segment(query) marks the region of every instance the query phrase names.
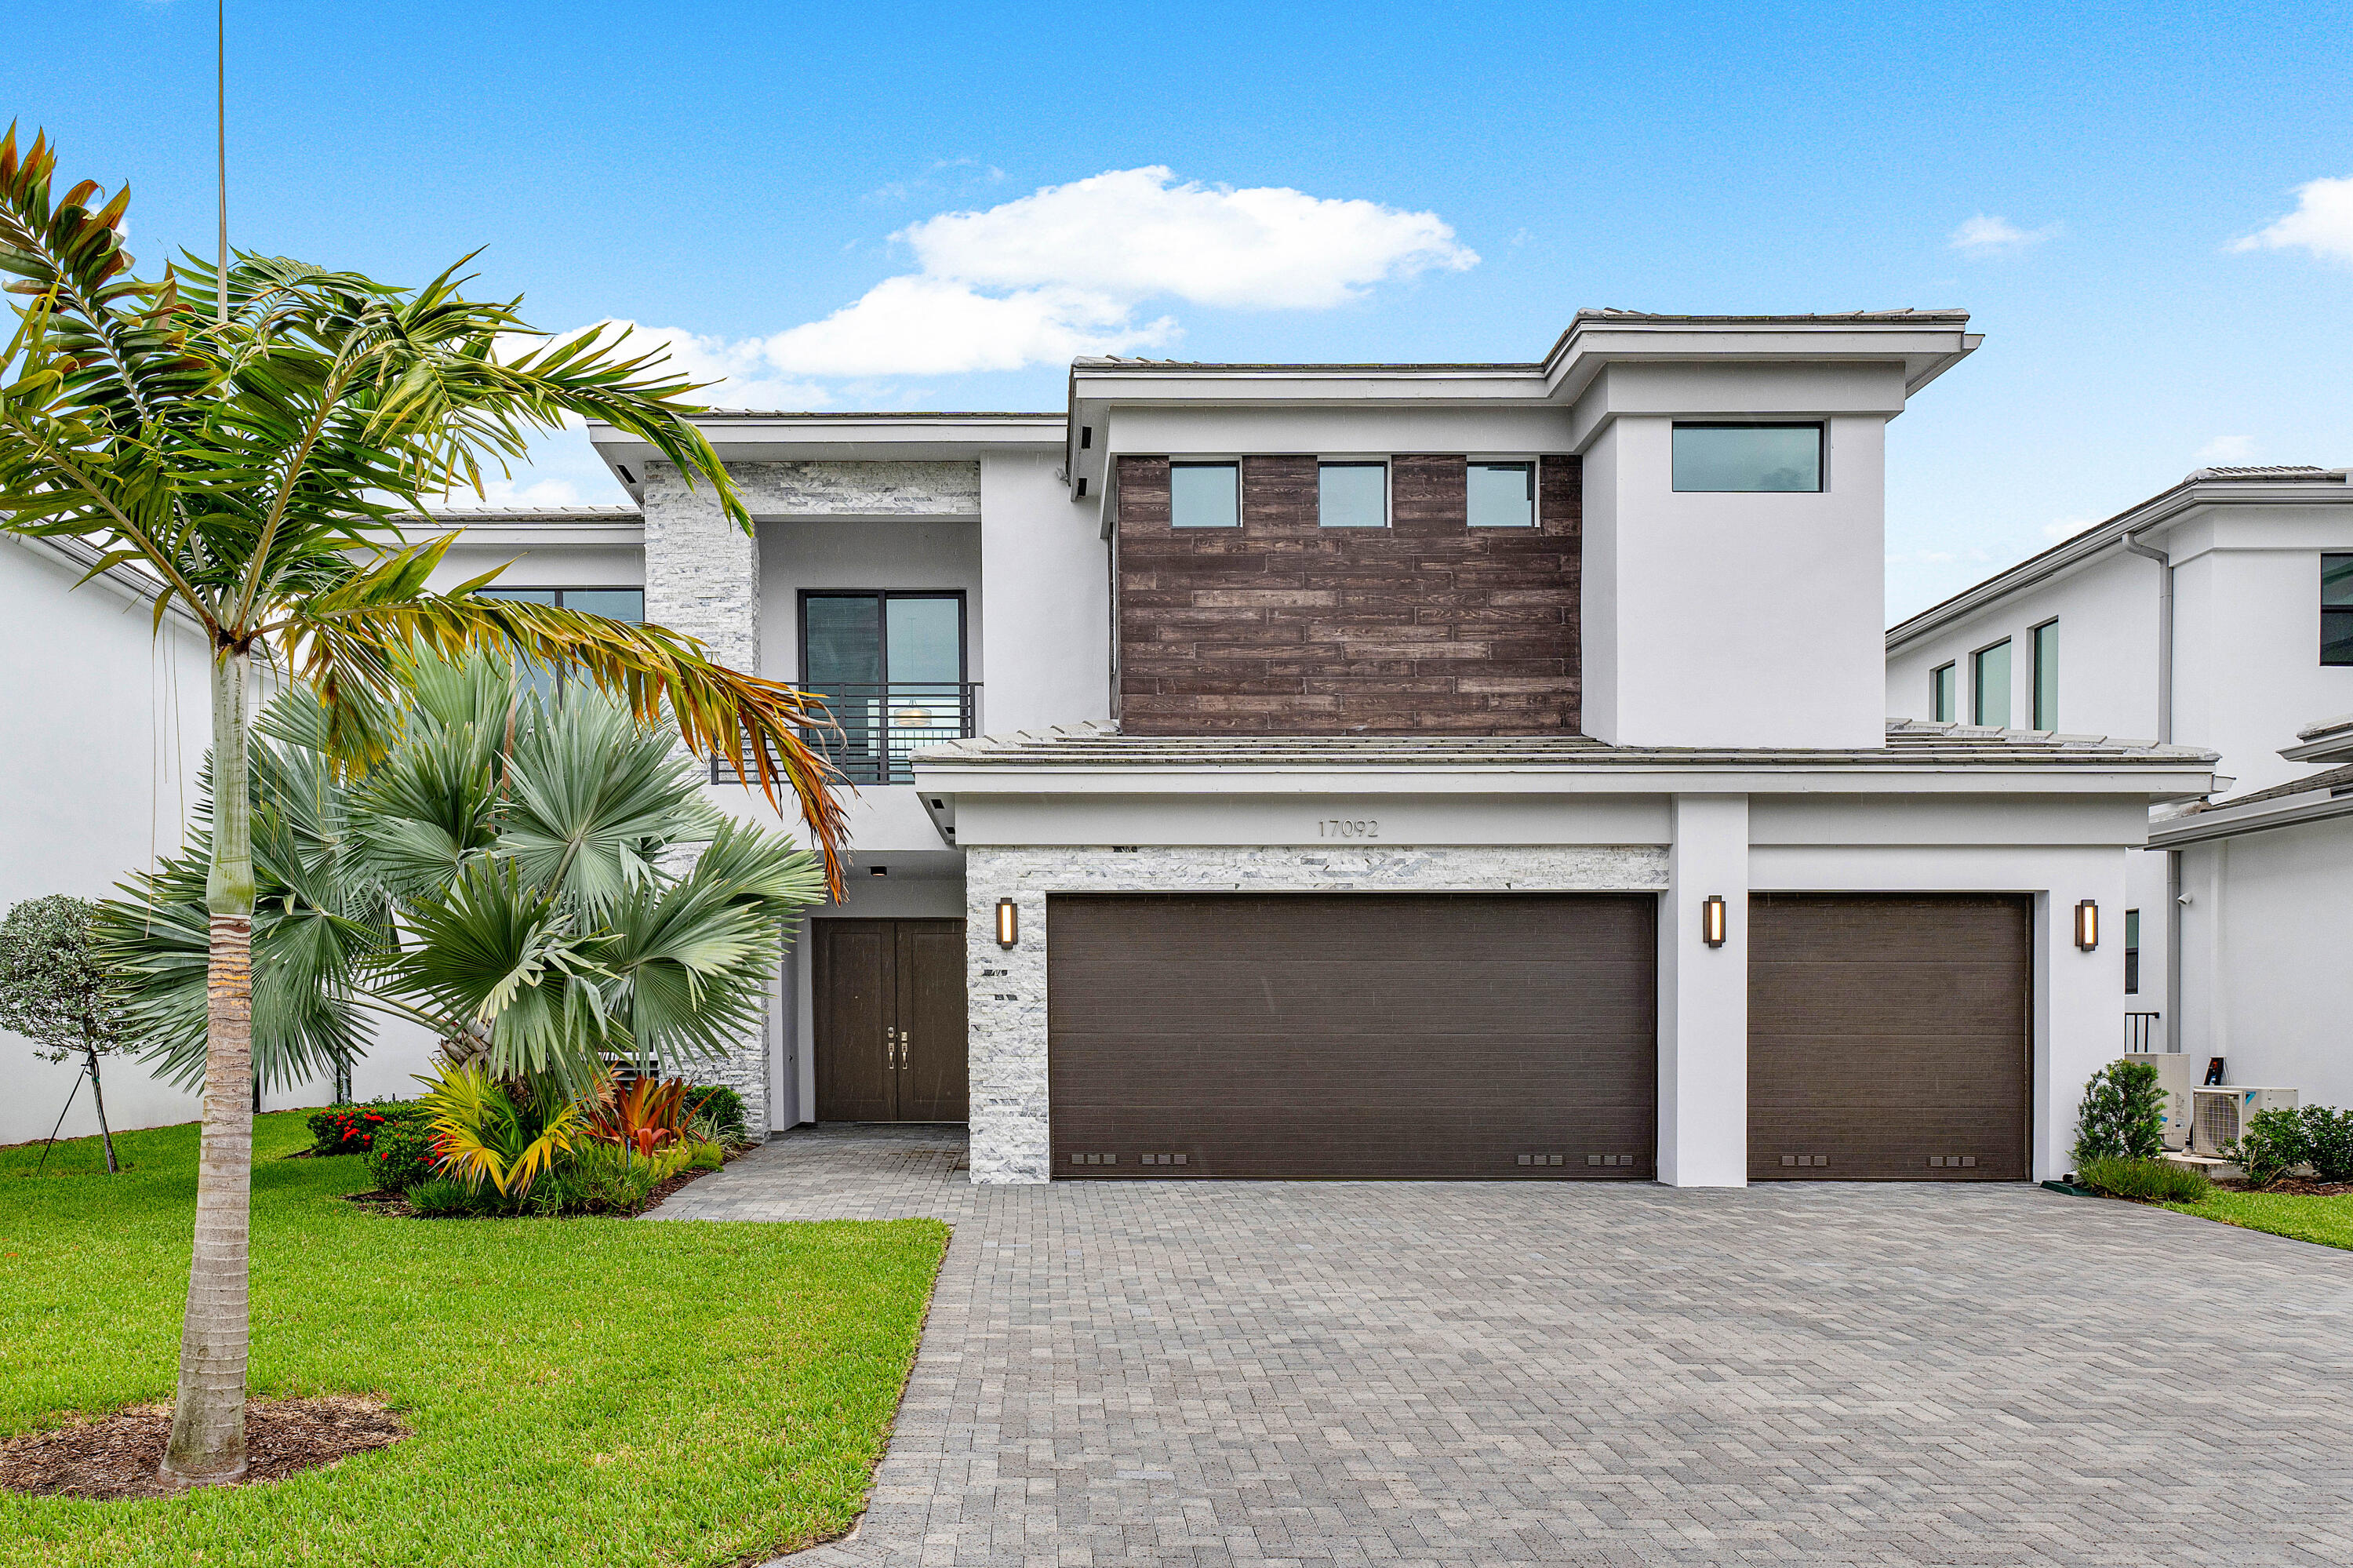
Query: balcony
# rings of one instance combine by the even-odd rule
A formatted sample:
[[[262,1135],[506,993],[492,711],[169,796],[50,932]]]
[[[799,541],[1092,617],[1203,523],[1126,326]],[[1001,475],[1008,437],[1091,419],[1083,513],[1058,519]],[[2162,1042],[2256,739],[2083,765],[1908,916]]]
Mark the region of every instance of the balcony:
[[[831,762],[848,782],[859,785],[913,784],[912,754],[920,748],[976,736],[977,683],[902,682],[874,684],[836,683],[818,694],[834,720],[832,726],[813,726],[801,732],[804,740]],[[711,761],[711,783],[736,783],[740,778],[737,761],[715,755]]]

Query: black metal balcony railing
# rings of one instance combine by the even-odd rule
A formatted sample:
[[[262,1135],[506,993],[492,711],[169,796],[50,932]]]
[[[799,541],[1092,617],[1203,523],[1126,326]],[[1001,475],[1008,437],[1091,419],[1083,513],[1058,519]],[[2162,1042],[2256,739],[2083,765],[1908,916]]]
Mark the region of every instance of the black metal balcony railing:
[[[2128,1053],[2146,1054],[2164,1049],[2164,1040],[2158,1026],[2162,1014],[2156,1012],[2131,1012],[2125,1014],[2126,1034],[2125,1050]]]
[[[896,682],[881,684],[836,683],[812,692],[822,700],[833,724],[802,730],[802,739],[830,760],[849,782],[862,785],[913,783],[911,756],[915,750],[976,735],[977,683]],[[739,781],[739,760],[713,755],[710,778],[713,784]]]

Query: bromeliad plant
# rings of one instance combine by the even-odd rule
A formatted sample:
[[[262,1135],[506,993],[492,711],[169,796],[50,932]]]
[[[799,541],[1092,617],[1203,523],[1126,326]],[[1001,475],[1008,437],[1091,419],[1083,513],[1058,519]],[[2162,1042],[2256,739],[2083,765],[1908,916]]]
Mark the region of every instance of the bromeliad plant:
[[[584,1126],[584,1106],[577,1100],[561,1100],[544,1113],[528,1097],[519,1106],[478,1063],[451,1067],[430,1084],[420,1102],[430,1117],[434,1164],[444,1175],[478,1192],[487,1182],[501,1198],[517,1199],[528,1194],[534,1181],[569,1150]]]
[[[206,845],[202,897],[186,917],[206,943],[205,1102],[193,1262],[166,1475],[199,1484],[233,1478],[244,1469],[253,1052],[264,1010],[310,1006],[254,966],[260,895],[248,746],[257,663],[317,694],[334,772],[382,753],[364,719],[390,691],[396,660],[419,644],[449,657],[493,645],[579,671],[645,724],[668,723],[695,752],[744,753],[769,800],[794,793],[830,867],[843,821],[823,762],[798,738],[814,708],[793,689],[718,665],[691,637],[472,592],[488,580],[433,588],[448,537],[407,538],[401,516],[523,453],[528,438],[575,415],[597,418],[649,444],[685,477],[711,484],[727,515],[748,532],[752,522],[718,458],[690,419],[694,386],[598,331],[555,342],[532,332],[510,302],[468,299],[454,269],[419,289],[250,253],[142,280],[121,241],[129,195],[86,182],[54,192],[55,153],[41,136],[20,152],[13,128],[0,141],[0,265],[18,300],[16,330],[0,356],[0,531],[78,543],[100,572],[121,567],[153,585],[155,620],[183,613],[209,644],[216,810]],[[373,914],[311,903],[306,918],[323,947]],[[576,941],[551,913],[529,928],[552,949]]]
[[[642,1075],[625,1085],[607,1085],[586,1117],[586,1128],[591,1136],[642,1156],[651,1156],[658,1149],[687,1139],[695,1111],[689,1097],[692,1086],[683,1078],[657,1079]]]

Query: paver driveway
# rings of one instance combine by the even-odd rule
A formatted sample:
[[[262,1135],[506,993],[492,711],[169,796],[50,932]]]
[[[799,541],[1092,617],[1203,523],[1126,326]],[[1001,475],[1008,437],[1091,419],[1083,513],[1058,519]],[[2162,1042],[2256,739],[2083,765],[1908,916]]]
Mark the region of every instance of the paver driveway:
[[[796,1132],[673,1198],[662,1218],[784,1219],[941,1215],[956,1226],[919,1361],[865,1520],[849,1539],[793,1558],[797,1564],[1428,1563],[2345,1564],[2353,1562],[2353,1255],[2155,1211],[2009,1186],[1799,1185],[1705,1192],[1634,1184],[1109,1182],[971,1188],[954,1128]]]

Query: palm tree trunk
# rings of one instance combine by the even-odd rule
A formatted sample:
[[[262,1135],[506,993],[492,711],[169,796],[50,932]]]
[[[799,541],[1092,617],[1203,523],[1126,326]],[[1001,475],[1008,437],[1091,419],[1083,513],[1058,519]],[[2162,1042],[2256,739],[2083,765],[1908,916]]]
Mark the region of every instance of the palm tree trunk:
[[[107,1169],[110,1175],[118,1174],[119,1169],[104,1110],[100,1069],[100,1054],[95,1048],[87,1052],[87,1068],[92,1086],[97,1117],[100,1123]]]
[[[248,1255],[252,1149],[251,932],[256,891],[251,855],[248,748],[249,656],[226,648],[216,654],[212,688],[214,816],[206,900],[210,916],[206,1060],[194,1247],[173,1427],[163,1467],[165,1478],[186,1484],[208,1484],[235,1478],[246,1469],[245,1408],[249,1330]]]

